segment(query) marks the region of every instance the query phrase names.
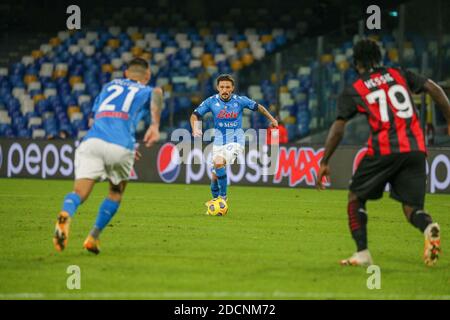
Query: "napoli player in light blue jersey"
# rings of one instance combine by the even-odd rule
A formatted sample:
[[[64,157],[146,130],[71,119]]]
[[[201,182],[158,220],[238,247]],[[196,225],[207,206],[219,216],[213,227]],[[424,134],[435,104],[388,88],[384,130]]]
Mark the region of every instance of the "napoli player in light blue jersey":
[[[245,96],[241,96],[233,94],[235,87],[235,82],[232,76],[225,74],[219,76],[216,80],[216,87],[218,94],[212,96],[203,101],[194,111],[190,119],[194,137],[202,137],[201,121],[202,117],[208,112],[212,112],[214,119],[214,124],[215,130],[213,148],[213,171],[211,185],[212,200],[208,201],[206,205],[220,197],[226,201],[227,199],[227,174],[226,165],[234,163],[239,154],[244,153],[245,139],[244,131],[242,129],[242,116],[244,109],[261,112],[270,122],[270,126],[275,128],[278,127],[277,121],[268,111],[265,107],[252,100]]]
[[[68,239],[70,222],[80,204],[87,199],[97,180],[104,179],[109,179],[109,193],[100,206],[95,224],[90,232],[83,245],[85,249],[96,254],[100,253],[99,242],[99,235],[117,212],[131,171],[135,160],[140,159],[140,154],[135,148],[135,129],[145,109],[150,108],[152,122],[145,134],[144,139],[145,145],[149,147],[159,140],[160,135],[159,130],[160,117],[163,101],[162,89],[158,88],[152,88],[147,85],[151,75],[148,63],[140,58],[135,58],[129,62],[124,79],[116,79],[106,84],[96,99],[93,107],[94,121],[92,126],[75,152],[75,180],[73,191],[65,196],[62,208],[58,216],[53,241],[57,252],[66,249]]]

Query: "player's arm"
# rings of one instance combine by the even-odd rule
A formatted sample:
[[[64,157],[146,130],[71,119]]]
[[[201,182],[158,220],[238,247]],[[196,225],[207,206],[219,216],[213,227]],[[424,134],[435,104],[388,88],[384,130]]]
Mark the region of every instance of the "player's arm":
[[[202,135],[202,122],[201,117],[198,113],[194,111],[191,116],[190,118],[190,122],[192,130],[192,135],[195,137],[201,137]]]
[[[423,89],[432,97],[432,98],[443,114],[447,121],[448,125],[448,133],[450,136],[450,104],[449,100],[441,86],[440,86],[433,81],[429,79],[424,83]]]
[[[160,137],[160,132],[159,132],[161,112],[163,108],[164,99],[163,96],[163,92],[161,88],[157,87],[153,89],[151,102],[150,107],[151,117],[152,121],[148,129],[145,134],[144,138],[144,142],[147,147],[151,147],[155,142],[159,141]]]
[[[278,123],[276,119],[275,119],[265,107],[260,104],[258,104],[257,109],[257,111],[265,116],[270,122],[270,126],[274,128],[276,128],[278,127]]]
[[[432,98],[442,112],[447,121],[448,125],[448,133],[450,136],[450,105],[449,100],[441,87],[433,81],[423,76],[410,71],[409,69],[404,71],[405,78],[410,88],[413,93],[421,93],[424,91],[428,93]]]
[[[190,122],[192,130],[192,135],[195,137],[201,137],[202,135],[202,117],[207,113],[211,111],[210,106],[210,99],[206,99],[208,100],[203,101],[193,112],[190,118]]]
[[[88,121],[88,128],[90,128],[92,127],[94,123],[95,115],[97,112],[99,107],[100,101],[100,93],[96,98],[94,102],[93,107],[90,113],[89,112]]]
[[[329,180],[330,171],[329,162],[331,158],[341,141],[344,135],[346,123],[346,121],[342,119],[337,119],[333,124],[330,130],[326,140],[325,145],[324,155],[322,159],[318,175],[317,182],[317,187],[320,189],[324,189],[323,180],[324,176]]]
[[[337,117],[330,129],[325,144],[325,148],[318,175],[316,184],[319,189],[324,189],[323,180],[324,176],[329,180],[330,170],[329,161],[343,138],[347,121],[349,120],[357,114],[357,108],[350,92],[346,89],[338,96],[337,107]]]
[[[342,139],[345,131],[346,121],[342,119],[337,119],[333,124],[329,132],[325,145],[324,155],[322,159],[317,180],[317,187],[320,189],[324,189],[323,181],[323,177],[329,178],[330,172],[329,162],[331,158]]]
[[[88,128],[91,128],[93,126],[94,122],[94,116],[92,115],[91,114],[88,118]]]

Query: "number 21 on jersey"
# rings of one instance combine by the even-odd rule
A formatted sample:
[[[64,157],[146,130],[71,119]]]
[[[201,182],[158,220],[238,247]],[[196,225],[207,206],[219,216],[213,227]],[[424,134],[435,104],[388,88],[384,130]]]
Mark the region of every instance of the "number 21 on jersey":
[[[116,105],[110,103],[124,92],[125,88],[119,85],[112,85],[106,89],[109,92],[113,92],[108,96],[106,97],[99,107],[98,112],[107,111],[115,111]],[[125,99],[120,111],[124,112],[128,112],[135,95],[140,89],[136,87],[127,87],[128,92]]]

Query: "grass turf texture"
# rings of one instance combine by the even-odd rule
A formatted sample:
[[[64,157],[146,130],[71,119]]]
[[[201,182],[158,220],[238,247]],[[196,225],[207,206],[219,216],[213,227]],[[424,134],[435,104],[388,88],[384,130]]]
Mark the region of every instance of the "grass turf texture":
[[[146,299],[375,299],[450,299],[450,257],[447,237],[450,226],[450,203],[447,195],[427,195],[426,207],[443,231],[443,254],[435,268],[426,267],[422,262],[423,236],[405,220],[399,204],[385,196],[383,200],[368,203],[369,219],[369,244],[375,263],[381,267],[381,290],[368,290],[366,283],[369,276],[365,268],[339,266],[338,261],[349,256],[355,248],[348,230],[345,191],[276,188],[231,186],[229,193],[229,214],[224,217],[205,216],[204,202],[209,198],[209,186],[129,183],[120,210],[101,236],[101,254],[96,256],[84,251],[81,246],[95,220],[98,207],[107,192],[107,183],[97,184],[89,200],[82,205],[72,222],[68,248],[60,254],[53,249],[52,238],[55,220],[64,196],[72,187],[72,181],[9,180],[0,178],[0,299],[24,298],[57,299],[71,298]],[[81,270],[81,290],[67,290],[66,283],[69,276],[66,272],[69,265],[78,265]]]

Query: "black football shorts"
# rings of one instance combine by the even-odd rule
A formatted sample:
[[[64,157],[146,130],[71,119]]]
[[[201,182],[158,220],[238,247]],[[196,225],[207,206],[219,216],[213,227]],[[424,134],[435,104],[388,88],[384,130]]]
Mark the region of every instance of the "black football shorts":
[[[402,203],[416,208],[423,209],[426,189],[426,154],[419,151],[405,153],[399,153],[382,156],[365,156],[358,167],[351,180],[349,189],[354,193],[362,200],[378,199],[382,197],[387,183],[390,183],[390,194],[392,198]]]

